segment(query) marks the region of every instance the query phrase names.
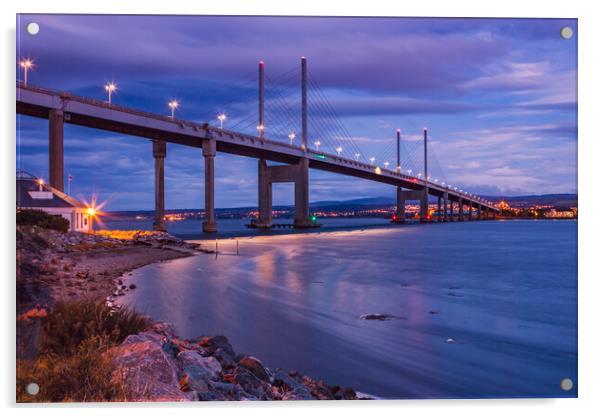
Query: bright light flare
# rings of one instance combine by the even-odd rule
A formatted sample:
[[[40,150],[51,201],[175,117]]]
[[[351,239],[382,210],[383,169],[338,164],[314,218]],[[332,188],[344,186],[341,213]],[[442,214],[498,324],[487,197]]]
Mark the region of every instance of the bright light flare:
[[[180,107],[180,102],[177,100],[174,99],[170,101],[169,100],[168,105],[171,110],[171,118],[174,118],[175,116],[175,110]]]

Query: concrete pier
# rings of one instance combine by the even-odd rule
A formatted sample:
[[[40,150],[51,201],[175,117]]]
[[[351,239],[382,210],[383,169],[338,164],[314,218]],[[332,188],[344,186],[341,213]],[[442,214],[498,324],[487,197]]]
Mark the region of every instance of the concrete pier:
[[[214,199],[214,161],[216,153],[216,144],[215,140],[205,140],[202,146],[205,168],[204,177],[205,175],[205,220],[202,225],[203,232],[209,233],[213,233],[217,232],[217,225],[215,220]]]
[[[458,221],[464,221],[464,217],[463,206],[464,205],[463,200],[462,198],[459,198],[458,207]]]
[[[51,109],[49,112],[49,185],[55,188],[62,192],[64,191],[64,164],[63,147],[64,125],[64,114],[62,110]]]
[[[406,222],[405,217],[405,200],[403,188],[397,186],[396,201],[397,199],[396,207],[396,211],[395,218],[392,222],[401,224]]]
[[[449,196],[447,192],[444,193],[443,202],[443,220],[444,222],[448,222],[450,217],[448,209],[448,206],[450,202],[449,200]]]
[[[471,221],[473,220],[473,207],[472,202],[468,202],[468,220]]]
[[[164,202],[164,162],[166,155],[166,142],[154,140],[152,141],[153,155],[155,166],[155,213],[153,225],[153,229],[156,231],[168,231],[164,220],[165,207]]]
[[[441,222],[443,221],[442,202],[442,198],[440,197],[438,197],[437,201],[438,213],[437,222]]]
[[[259,216],[254,225],[258,228],[268,228],[272,227],[272,183],[282,183],[293,182],[295,191],[295,205],[294,228],[307,228],[317,226],[309,218],[309,160],[306,158],[301,158],[297,164],[285,165],[268,166],[265,160],[259,160],[258,167],[258,205]]]

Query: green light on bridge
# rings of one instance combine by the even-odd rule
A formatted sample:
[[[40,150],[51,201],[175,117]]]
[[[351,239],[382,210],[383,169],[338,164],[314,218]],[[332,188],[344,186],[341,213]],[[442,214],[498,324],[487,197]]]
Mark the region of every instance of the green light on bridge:
[[[321,159],[326,159],[326,156],[323,154],[319,154],[315,156],[318,158]]]
[[[310,216],[310,220],[315,223],[317,221],[317,217],[315,215],[311,215],[313,216]]]

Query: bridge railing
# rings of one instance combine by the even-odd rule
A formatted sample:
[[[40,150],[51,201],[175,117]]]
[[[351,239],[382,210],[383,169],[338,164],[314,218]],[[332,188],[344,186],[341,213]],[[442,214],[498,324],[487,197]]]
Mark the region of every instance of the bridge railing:
[[[131,108],[101,100],[80,96],[64,91],[29,85],[25,85],[23,81],[17,80],[16,87],[44,94],[58,96],[62,99],[75,101],[125,113],[173,123],[183,126],[188,126],[194,129],[204,129],[214,135],[226,135],[266,144],[300,152],[305,151],[302,147],[243,133],[233,131],[210,125],[206,123],[201,123],[184,120]],[[307,153],[319,159],[328,159],[338,163],[357,167],[373,173],[378,166],[342,157],[338,155],[307,149]],[[488,207],[496,209],[489,201],[482,201],[436,183],[427,181],[427,187],[452,194]],[[398,178],[419,184],[424,184],[423,180],[389,169],[380,167],[380,175],[385,174],[391,177]]]

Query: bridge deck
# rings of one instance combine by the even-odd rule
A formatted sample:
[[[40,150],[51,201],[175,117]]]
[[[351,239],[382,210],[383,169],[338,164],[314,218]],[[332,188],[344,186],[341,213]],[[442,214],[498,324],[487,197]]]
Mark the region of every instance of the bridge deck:
[[[415,190],[422,190],[425,186],[424,181],[395,171],[382,168],[377,172],[376,166],[338,156],[309,149],[305,151],[299,147],[275,141],[211,126],[207,123],[197,123],[141,111],[67,93],[17,83],[16,100],[16,113],[41,118],[48,118],[49,110],[63,110],[65,122],[86,127],[200,148],[205,140],[216,140],[216,151],[284,163],[296,163],[303,157],[309,157],[309,167],[322,170]],[[447,192],[450,200],[456,202],[462,199],[466,204],[471,203],[476,207],[488,208],[497,212],[497,208],[490,203],[433,182],[427,182],[429,195],[442,196]]]

